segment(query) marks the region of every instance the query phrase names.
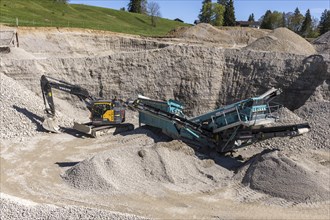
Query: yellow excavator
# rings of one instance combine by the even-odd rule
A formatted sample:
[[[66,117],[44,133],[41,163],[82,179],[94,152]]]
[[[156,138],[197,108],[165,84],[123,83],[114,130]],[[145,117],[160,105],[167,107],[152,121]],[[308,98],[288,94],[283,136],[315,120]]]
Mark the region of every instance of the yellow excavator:
[[[84,102],[87,108],[90,112],[90,122],[84,123],[83,124],[75,122],[73,128],[78,131],[89,135],[96,138],[98,132],[105,129],[116,128],[116,132],[122,132],[132,130],[134,129],[134,125],[129,123],[125,123],[125,111],[124,102],[116,99],[110,100],[99,99],[89,94],[87,90],[77,85],[74,85],[64,81],[42,75],[40,81],[43,98],[45,106],[46,117],[42,125],[45,130],[56,133],[60,133],[60,129],[56,121],[55,112],[55,106],[54,104],[52,88],[75,95],[82,101]]]

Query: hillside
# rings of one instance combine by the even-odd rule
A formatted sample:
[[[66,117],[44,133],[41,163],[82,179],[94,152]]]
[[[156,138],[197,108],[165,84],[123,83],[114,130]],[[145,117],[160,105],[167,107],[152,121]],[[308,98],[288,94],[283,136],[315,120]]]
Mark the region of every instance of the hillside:
[[[0,23],[3,23],[11,25],[16,25],[16,18],[18,18],[19,26],[32,26],[55,27],[73,27],[95,29],[131,34],[136,34],[146,36],[160,36],[164,35],[171,30],[179,26],[188,26],[186,24],[166,19],[160,18],[156,27],[153,27],[149,17],[145,15],[99,7],[90,6],[79,4],[68,4],[56,3],[52,0],[0,0]]]

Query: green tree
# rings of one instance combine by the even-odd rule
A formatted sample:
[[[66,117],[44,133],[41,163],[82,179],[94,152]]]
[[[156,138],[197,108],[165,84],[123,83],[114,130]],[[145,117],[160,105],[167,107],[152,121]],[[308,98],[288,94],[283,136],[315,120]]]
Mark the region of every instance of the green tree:
[[[327,10],[325,9],[321,16],[319,24],[319,30],[321,35],[329,31],[330,31],[330,10]]]
[[[212,25],[217,26],[222,26],[223,24],[225,8],[224,6],[218,3],[213,3],[212,6],[212,22],[211,20]]]
[[[207,23],[209,23],[215,26],[222,26],[223,24],[225,8],[224,6],[218,3],[213,3],[210,1],[204,1],[202,10],[200,15],[199,16],[200,22]]]
[[[234,7],[233,0],[229,0],[227,4],[226,5],[224,15],[224,25],[227,26],[234,26],[236,25],[236,21]]]
[[[217,3],[225,7],[226,7],[227,3],[228,5],[228,0],[217,0]]]
[[[304,17],[300,12],[298,8],[298,6],[295,10],[295,11],[288,19],[288,28],[297,33],[299,33],[300,30],[304,19]]]
[[[283,27],[283,13],[281,13],[277,11],[272,12],[269,10],[267,10],[265,14],[262,18],[261,28],[266,29],[275,29],[279,27]]]
[[[248,21],[250,22],[254,22],[255,20],[253,12],[251,15],[249,15]]]
[[[304,21],[303,22],[300,30],[300,34],[304,37],[309,37],[311,36],[312,28],[312,20],[309,8],[306,12]]]
[[[204,0],[202,4],[202,8],[200,12],[199,17],[200,22],[205,23],[211,23],[212,15],[212,1],[210,0]]]
[[[265,29],[272,29],[271,20],[271,14],[272,14],[271,10],[267,10],[265,14],[262,18],[262,22],[261,23],[260,28]]]
[[[129,4],[128,5],[128,11],[130,12],[137,13],[141,13],[142,11],[142,0],[130,0]]]

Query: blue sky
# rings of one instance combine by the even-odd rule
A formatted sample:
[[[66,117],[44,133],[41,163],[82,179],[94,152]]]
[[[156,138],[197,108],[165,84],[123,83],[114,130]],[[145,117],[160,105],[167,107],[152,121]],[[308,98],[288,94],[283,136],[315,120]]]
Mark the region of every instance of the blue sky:
[[[307,9],[310,9],[312,15],[318,19],[320,19],[321,14],[325,9],[330,10],[330,0],[257,0],[234,0],[234,3],[236,20],[247,20],[250,14],[254,13],[256,20],[260,18],[268,9],[273,11],[276,10],[282,12],[293,12],[297,6],[301,13],[305,14]],[[163,18],[173,19],[178,18],[187,23],[192,23],[196,20],[202,6],[202,0],[147,0],[150,1],[157,2],[160,7],[160,11]],[[105,7],[115,9],[119,9],[123,7],[127,8],[128,0],[69,0],[70,3],[75,4],[84,4]],[[216,0],[212,1],[216,3]]]

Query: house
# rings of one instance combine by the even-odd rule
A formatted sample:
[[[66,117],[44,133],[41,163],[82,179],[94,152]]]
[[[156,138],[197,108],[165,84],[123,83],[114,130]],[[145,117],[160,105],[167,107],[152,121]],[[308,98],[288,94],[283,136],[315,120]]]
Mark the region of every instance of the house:
[[[173,20],[175,21],[184,23],[184,21],[178,18],[177,18]]]
[[[252,22],[254,21],[248,22],[250,21],[237,21],[236,24],[237,26],[244,27],[250,27],[259,29],[260,27],[260,22],[256,21]]]

